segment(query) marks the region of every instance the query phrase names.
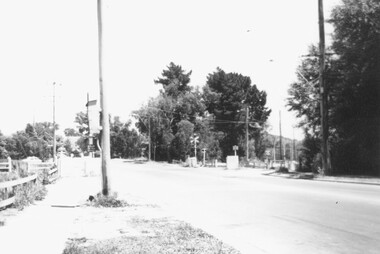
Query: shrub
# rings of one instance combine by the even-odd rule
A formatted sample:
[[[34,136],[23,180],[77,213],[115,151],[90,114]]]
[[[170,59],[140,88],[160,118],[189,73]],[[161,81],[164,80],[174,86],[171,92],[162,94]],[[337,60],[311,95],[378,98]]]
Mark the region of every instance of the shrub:
[[[37,181],[35,184],[30,182],[26,184],[17,186],[15,189],[15,201],[13,205],[16,208],[20,210],[24,209],[27,206],[34,203],[35,200],[43,200],[45,197],[47,193],[46,187]]]
[[[19,178],[17,174],[15,172],[3,173],[4,172],[0,173],[0,182],[4,182],[8,181],[17,180]]]
[[[126,201],[120,200],[116,197],[118,197],[117,192],[114,192],[107,196],[105,196],[100,193],[98,193],[94,201],[93,200],[93,205],[97,207],[123,207],[128,205]]]
[[[289,173],[288,169],[285,167],[281,167],[275,172],[282,173]]]

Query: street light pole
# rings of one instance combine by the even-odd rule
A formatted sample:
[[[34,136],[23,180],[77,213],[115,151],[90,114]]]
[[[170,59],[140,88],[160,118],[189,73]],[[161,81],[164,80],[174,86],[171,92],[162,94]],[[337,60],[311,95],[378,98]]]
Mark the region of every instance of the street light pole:
[[[110,187],[108,171],[110,162],[110,134],[109,117],[106,98],[107,98],[106,90],[104,85],[103,74],[103,63],[102,65],[103,57],[103,42],[102,10],[102,0],[97,0],[97,6],[98,28],[98,48],[99,60],[99,76],[100,98],[100,105],[102,113],[102,118],[101,122],[102,126],[102,137],[101,135],[102,146],[102,193],[104,196],[108,196],[110,192]]]

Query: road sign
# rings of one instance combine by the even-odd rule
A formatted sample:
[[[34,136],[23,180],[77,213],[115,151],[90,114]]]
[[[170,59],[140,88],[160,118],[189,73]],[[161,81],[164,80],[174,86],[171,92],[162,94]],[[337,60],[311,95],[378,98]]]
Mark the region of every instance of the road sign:
[[[238,150],[238,146],[234,145],[236,146],[233,146],[233,149],[235,154],[234,154],[236,157],[236,151]]]
[[[190,139],[191,143],[195,143],[193,142],[198,143],[199,141],[199,136],[195,136],[194,134],[194,137],[190,137]]]
[[[196,146],[198,142],[199,144],[199,136],[198,136],[194,134],[194,136],[189,138],[191,139],[190,140],[191,144],[194,144],[194,148],[195,158],[196,156],[197,149]]]

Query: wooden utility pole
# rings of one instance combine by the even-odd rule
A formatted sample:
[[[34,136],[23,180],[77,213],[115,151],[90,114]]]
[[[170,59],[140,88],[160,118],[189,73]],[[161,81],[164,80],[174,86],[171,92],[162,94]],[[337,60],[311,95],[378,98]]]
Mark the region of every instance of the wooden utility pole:
[[[108,196],[110,192],[110,181],[109,176],[110,154],[110,130],[108,109],[107,100],[106,102],[107,96],[106,89],[105,89],[103,77],[103,43],[102,11],[102,0],[97,0],[97,6],[98,28],[98,37],[99,71],[99,76],[100,98],[100,105],[102,113],[102,118],[101,122],[102,126],[102,137],[101,135],[102,151],[101,167],[102,175],[102,193],[104,196]]]
[[[148,139],[149,137],[149,141],[148,145],[149,147],[148,156],[148,160],[151,161],[151,128],[150,121],[150,117],[148,114],[148,131],[149,135]]]
[[[281,122],[281,111],[279,111],[279,132],[280,136],[279,139],[279,143],[280,151],[279,149],[280,157],[279,159],[282,160],[283,157],[282,152],[282,137]]]
[[[292,149],[293,147],[292,152],[292,160],[295,161],[296,159],[296,151],[295,142],[294,127],[293,128],[293,134],[292,147],[293,145]]]
[[[56,84],[57,83],[53,82],[53,163],[56,164],[56,131],[55,124],[56,126],[55,121],[55,90]]]
[[[329,162],[328,139],[328,121],[327,98],[327,91],[324,80],[325,62],[325,42],[324,21],[323,4],[323,0],[318,0],[319,25],[319,40],[320,38],[319,47],[319,77],[320,99],[320,103],[321,125],[321,134],[322,138],[321,142],[322,162],[322,174],[329,174],[330,168]]]
[[[248,122],[249,118],[249,108],[247,104],[246,109],[246,162],[248,165],[249,161],[249,120]]]

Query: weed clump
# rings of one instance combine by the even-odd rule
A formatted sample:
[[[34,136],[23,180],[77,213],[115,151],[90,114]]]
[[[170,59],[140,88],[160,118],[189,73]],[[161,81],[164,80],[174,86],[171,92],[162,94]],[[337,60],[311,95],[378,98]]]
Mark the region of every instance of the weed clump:
[[[27,206],[34,203],[35,200],[42,200],[46,197],[47,191],[46,187],[37,181],[34,185],[34,183],[28,183],[24,185],[20,185],[15,188],[15,201],[13,204],[14,207],[20,210],[22,210]]]
[[[280,173],[289,173],[288,168],[284,167],[281,167],[275,172]]]
[[[118,199],[118,195],[117,192],[112,192],[110,195],[106,196],[102,195],[104,194],[98,193],[96,196],[91,202],[95,207],[112,207],[110,208],[124,207],[128,205],[126,201]]]

